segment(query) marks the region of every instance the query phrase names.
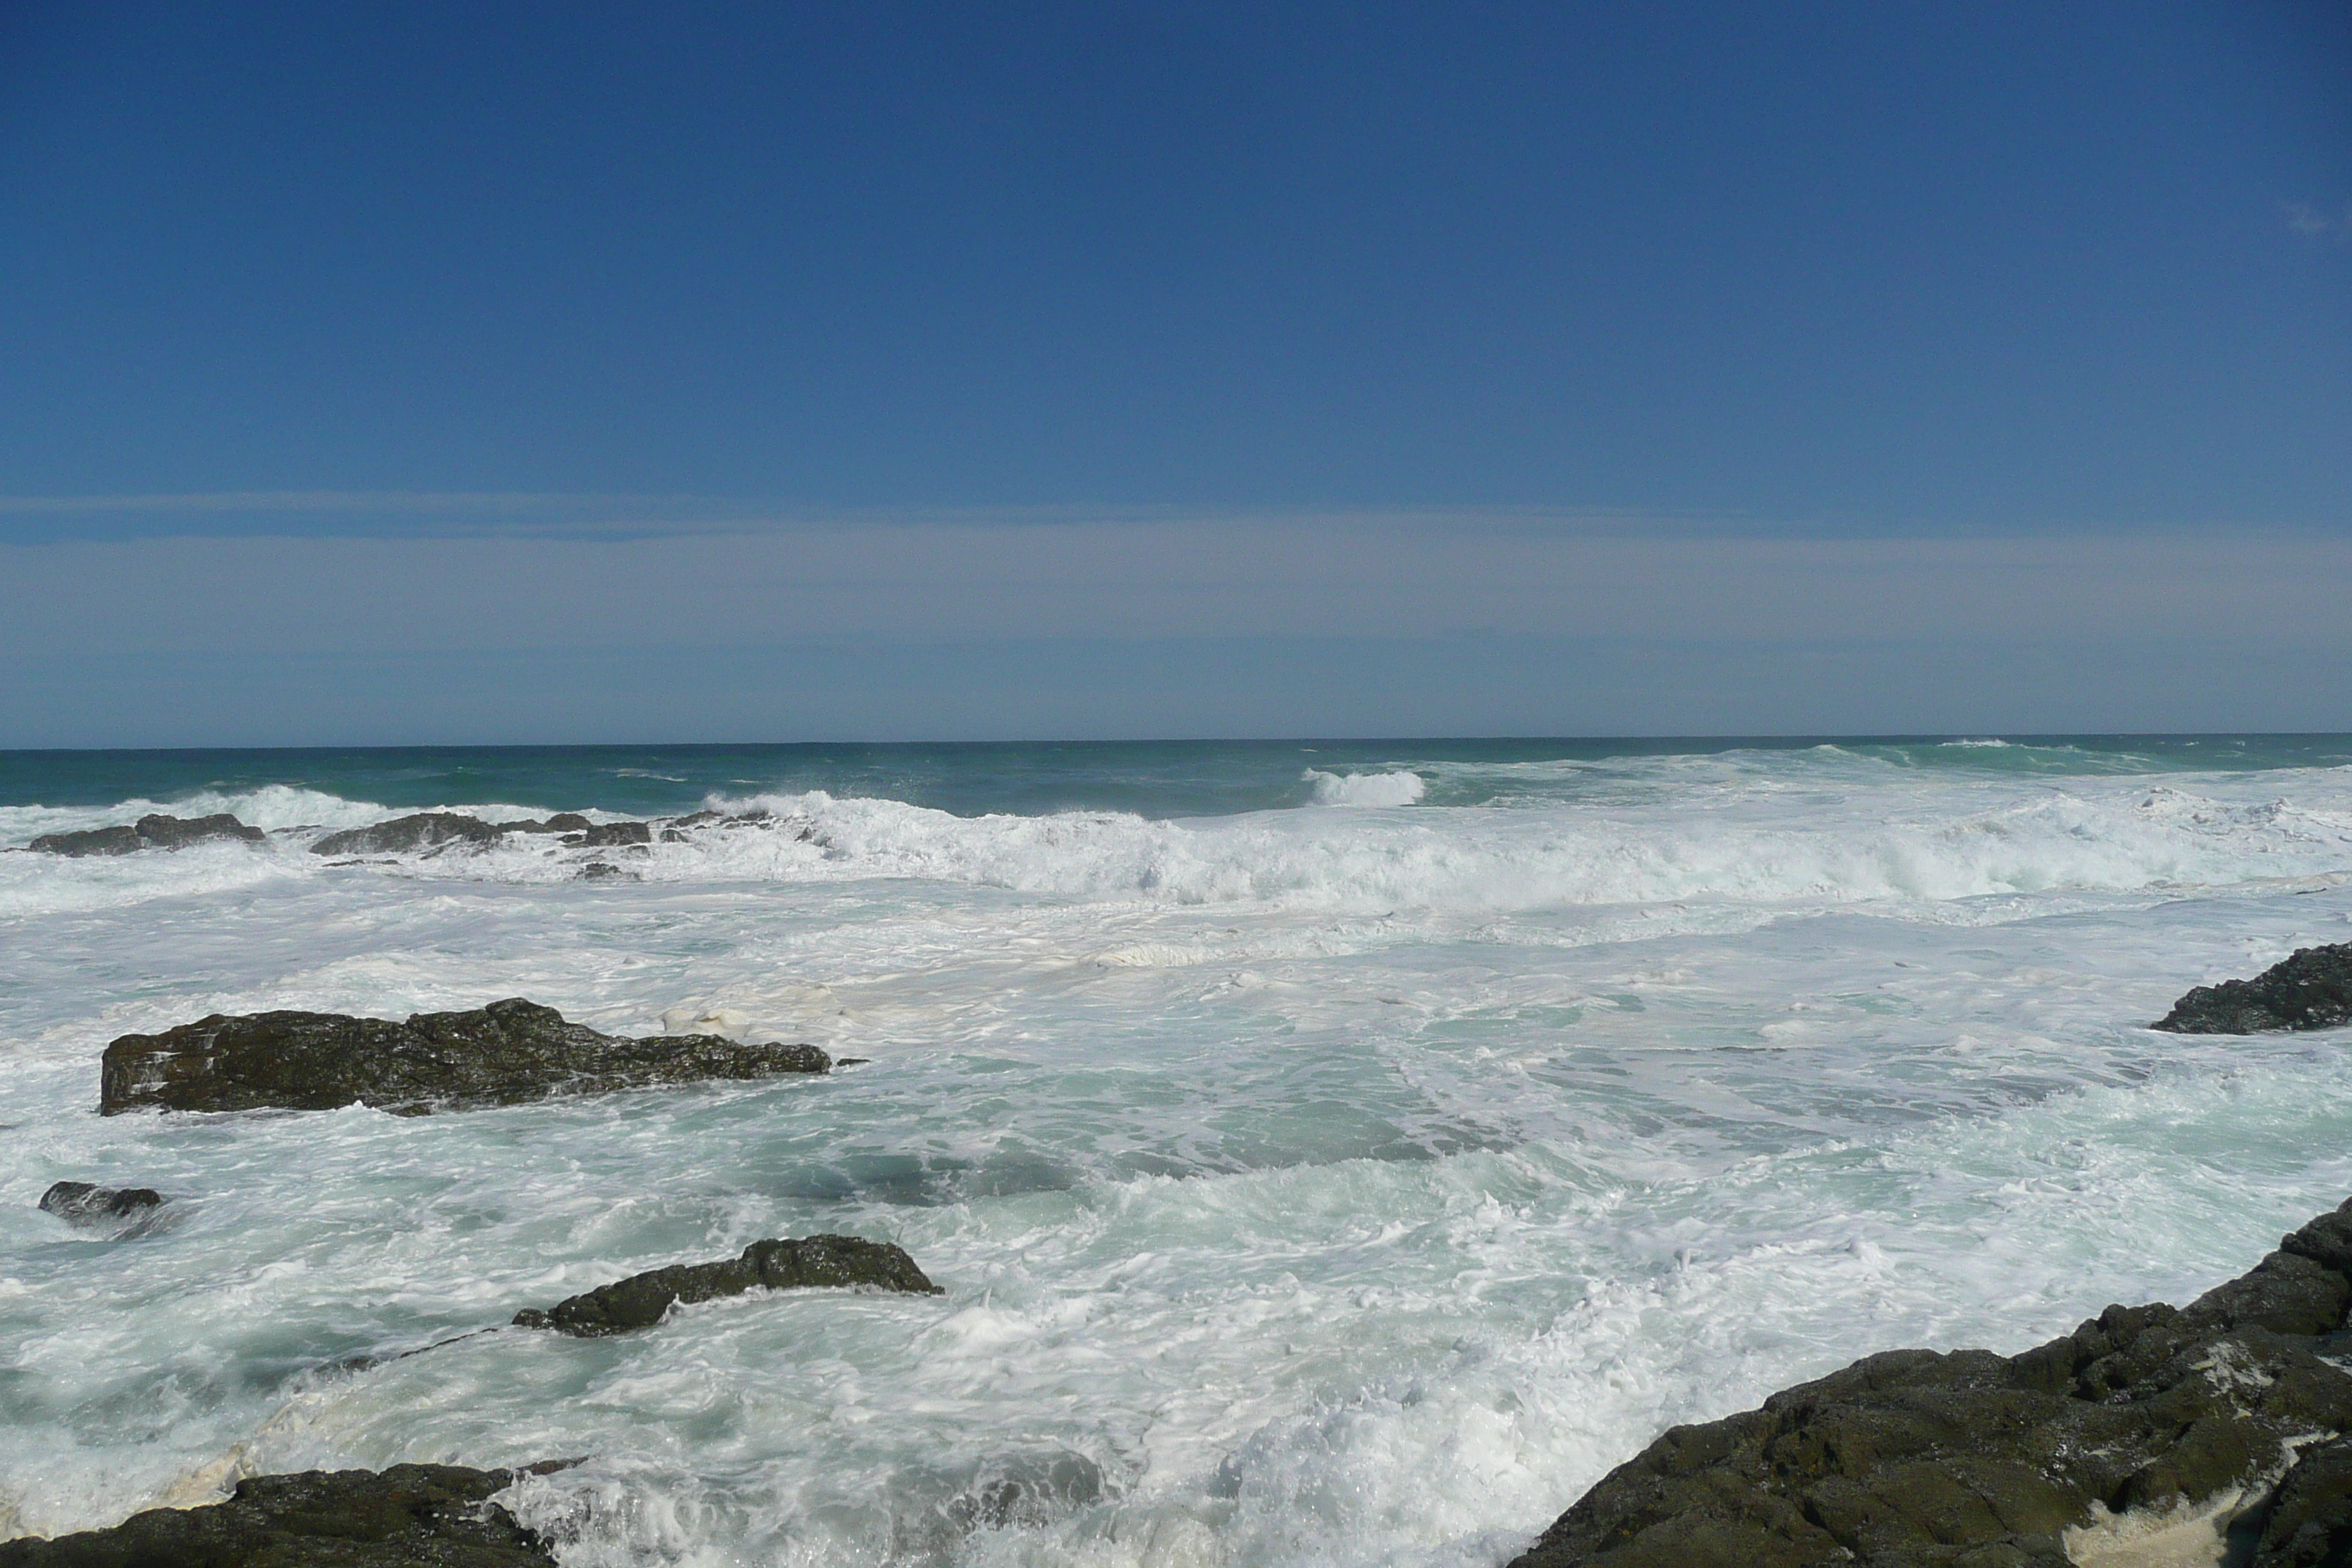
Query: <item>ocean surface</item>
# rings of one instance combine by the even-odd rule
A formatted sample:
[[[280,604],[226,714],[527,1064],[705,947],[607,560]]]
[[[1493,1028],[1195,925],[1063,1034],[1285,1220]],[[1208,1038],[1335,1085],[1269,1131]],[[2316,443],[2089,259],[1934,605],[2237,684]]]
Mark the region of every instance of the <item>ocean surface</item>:
[[[2145,1028],[2188,985],[2252,973],[2299,945],[2352,938],[2352,736],[1782,742],[1550,742],[0,753],[0,849],[154,811],[235,813],[270,838],[98,860],[0,852],[0,1535],[103,1526],[143,1506],[205,1501],[256,1470],[584,1458],[511,1494],[569,1564],[981,1564],[1031,1568],[1492,1568],[1667,1425],[1717,1416],[1882,1347],[2034,1344],[2115,1300],[2182,1300],[2248,1267],[2285,1229],[2352,1193],[2352,1075],[2346,1036],[2175,1038]],[[394,1017],[517,994],[614,1033],[717,1028],[873,1059],[826,1078],[621,1094],[457,1114],[97,1115],[99,1055],[110,1038],[219,1013],[310,1007]],[[825,1230],[899,1242],[947,1291],[930,1300],[817,1291],[710,1302],[636,1336],[589,1342],[509,1329],[372,1365],[641,1269]],[[431,806],[501,816],[672,816],[707,807],[771,815],[627,855],[530,839],[333,865],[307,847],[324,832]],[[75,1231],[33,1205],[57,1179],[159,1187],[170,1207],[124,1235]],[[580,879],[592,858],[637,879]]]

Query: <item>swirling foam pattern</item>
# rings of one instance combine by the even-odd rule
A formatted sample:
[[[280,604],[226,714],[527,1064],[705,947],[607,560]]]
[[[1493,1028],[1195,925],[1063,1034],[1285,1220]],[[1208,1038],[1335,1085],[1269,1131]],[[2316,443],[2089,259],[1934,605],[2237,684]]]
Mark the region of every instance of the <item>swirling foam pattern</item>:
[[[0,854],[0,1529],[51,1533],[208,1495],[254,1468],[591,1457],[518,1495],[573,1564],[930,1562],[1108,1568],[1495,1563],[1665,1424],[1717,1415],[1873,1349],[1898,1343],[2026,1345],[2115,1300],[2183,1296],[2249,1265],[2279,1231],[2352,1191],[2352,1077],[2338,1037],[2199,1041],[2141,1029],[2182,989],[2352,932],[2352,774],[2324,755],[2204,767],[2193,753],[2088,742],[1496,755],[1442,747],[1203,754],[1194,772],[1255,806],[1202,813],[1129,752],[1058,760],[1055,798],[921,773],[890,795],[832,773],[638,752],[626,764],[421,801],[305,773],[71,805],[0,805],[0,845],[159,810],[237,813],[271,840],[90,861]],[[631,1034],[700,1018],[876,1060],[825,1079],[629,1095],[446,1116],[95,1117],[96,1055],[111,1037],[218,1012],[294,1005],[393,1016],[516,994]],[[511,1331],[353,1369],[636,1270],[823,1229],[899,1241],[949,1292],[941,1300],[816,1295],[708,1303],[645,1335],[587,1342]],[[541,837],[335,866],[307,849],[322,833],[435,804],[499,820],[602,803],[601,817],[681,812],[705,803],[759,821],[699,826],[615,863],[640,880],[577,880],[589,852]],[[174,1197],[167,1223],[127,1239],[72,1230],[32,1205],[58,1178],[156,1186]]]

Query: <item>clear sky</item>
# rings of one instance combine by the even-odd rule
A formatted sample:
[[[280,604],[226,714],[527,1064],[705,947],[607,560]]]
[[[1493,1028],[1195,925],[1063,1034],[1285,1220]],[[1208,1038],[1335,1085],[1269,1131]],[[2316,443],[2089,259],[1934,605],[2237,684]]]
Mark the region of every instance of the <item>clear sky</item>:
[[[0,5],[0,744],[2352,726],[2352,5],[2281,0],[2066,5]]]

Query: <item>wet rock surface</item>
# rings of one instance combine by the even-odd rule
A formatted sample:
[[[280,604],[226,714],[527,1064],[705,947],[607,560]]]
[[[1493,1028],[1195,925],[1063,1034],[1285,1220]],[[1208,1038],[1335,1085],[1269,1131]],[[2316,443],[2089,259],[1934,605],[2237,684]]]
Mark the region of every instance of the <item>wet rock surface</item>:
[[[2304,948],[2251,980],[2232,980],[2191,989],[2152,1028],[2183,1034],[2241,1034],[2332,1028],[2352,1022],[2352,942]]]
[[[152,1188],[109,1188],[84,1183],[60,1181],[52,1184],[38,1201],[37,1207],[79,1226],[105,1226],[150,1215],[168,1201]]]
[[[647,845],[653,840],[650,826],[643,821],[621,821],[605,824],[583,824],[579,829],[566,832],[561,842],[569,847],[604,847]]]
[[[359,855],[410,852],[456,842],[481,845],[497,841],[507,828],[459,814],[433,812],[410,815],[371,826],[329,834],[310,845],[310,852],[320,855]]]
[[[36,837],[27,847],[34,851],[75,858],[120,855],[148,849],[175,850],[195,844],[220,840],[260,843],[267,837],[261,829],[245,825],[233,815],[223,813],[186,820],[157,813],[142,816],[135,824]]]
[[[551,1096],[828,1071],[827,1054],[809,1045],[743,1044],[715,1036],[614,1037],[567,1022],[557,1010],[512,997],[470,1011],[415,1015],[404,1022],[295,1011],[209,1017],[155,1035],[125,1035],[107,1047],[101,1065],[100,1111],[110,1115],[139,1109],[202,1111],[333,1109],[356,1102],[404,1114],[529,1102]]]
[[[2352,1201],[2291,1235],[2251,1272],[2188,1306],[2112,1307],[2069,1335],[2011,1358],[1984,1351],[1885,1352],[1769,1398],[1761,1408],[1707,1424],[1676,1427],[1591,1489],[1511,1568],[1802,1568],[1836,1563],[1884,1568],[2064,1568],[2066,1531],[2095,1523],[2095,1505],[2116,1513],[2200,1502],[2243,1486],[2253,1501],[2235,1537],[2260,1527],[2252,1568],[2309,1568],[2343,1563],[2352,1531],[2352,1446],[2334,1438],[2352,1428],[2352,1376],[2333,1363],[2352,1354],[2344,1321],[2352,1299]]]
[[[636,1275],[563,1300],[551,1310],[524,1310],[512,1320],[517,1326],[551,1329],[578,1337],[601,1337],[650,1327],[659,1323],[676,1303],[692,1304],[758,1289],[865,1287],[906,1293],[941,1294],[906,1252],[895,1245],[835,1235],[822,1235],[803,1239],[769,1239],[752,1243],[738,1258],[703,1264],[674,1266]]]
[[[118,1527],[52,1538],[0,1542],[0,1568],[551,1568],[556,1562],[546,1542],[490,1499],[511,1484],[517,1473],[436,1465],[398,1465],[383,1471],[319,1471],[251,1478],[238,1483],[230,1501],[188,1510],[157,1509],[135,1515]]]

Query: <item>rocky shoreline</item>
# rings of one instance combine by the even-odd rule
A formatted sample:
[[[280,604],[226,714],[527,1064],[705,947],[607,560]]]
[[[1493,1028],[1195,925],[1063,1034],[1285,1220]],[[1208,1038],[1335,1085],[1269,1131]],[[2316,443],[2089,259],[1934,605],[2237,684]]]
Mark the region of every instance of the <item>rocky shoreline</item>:
[[[2248,1568],[2344,1568],[2352,1549],[2352,1197],[2284,1237],[2253,1269],[2188,1305],[2113,1306],[2070,1334],[2011,1357],[1979,1350],[1885,1352],[1769,1397],[1758,1410],[1669,1431],[1590,1490],[1508,1568],[2067,1568],[2206,1563]],[[553,1563],[552,1548],[491,1500],[524,1473],[403,1464],[387,1469],[250,1478],[224,1504],[143,1512],[111,1529],[0,1543],[0,1568],[302,1568]],[[651,1271],[517,1317],[516,1323],[596,1338],[653,1325],[674,1306],[754,1289],[848,1285],[934,1294],[938,1289],[900,1248],[849,1237],[754,1243],[740,1258]]]
[[[698,829],[768,826],[774,820],[762,809],[727,813],[708,808],[677,816],[598,822],[579,812],[559,812],[542,819],[489,820],[447,810],[411,813],[359,827],[325,831],[316,826],[276,829],[276,835],[317,834],[307,847],[311,854],[329,857],[394,856],[493,847],[511,836],[548,837],[565,848],[644,850],[656,841],[684,844]],[[227,813],[190,819],[150,813],[133,823],[37,836],[26,846],[26,851],[71,858],[124,855],[147,850],[173,850],[212,842],[264,843],[271,835]]]
[[[1714,1422],[1674,1428],[1595,1486],[1509,1568],[2058,1568],[2089,1560],[2108,1521],[2167,1519],[2210,1510],[2209,1553],[2179,1562],[2242,1562],[2249,1568],[2335,1568],[2352,1555],[2352,1200],[2287,1236],[2254,1269],[2178,1309],[2163,1303],[2111,1308],[2066,1336],[2023,1352],[1891,1351],[1769,1397],[1760,1408]],[[2159,1562],[2119,1549],[2106,1562]]]
[[[1507,1568],[2168,1568],[2191,1562],[2242,1568],[2352,1568],[2352,1200],[2295,1229],[2250,1271],[2188,1304],[2112,1305],[2069,1334],[2025,1352],[1891,1350],[1770,1396],[1756,1410],[1669,1431],[1592,1487]],[[720,1036],[612,1037],[566,1022],[557,1011],[515,997],[466,1012],[416,1015],[403,1022],[291,1011],[212,1018],[110,1044],[101,1068],[101,1111],[311,1110],[362,1103],[400,1114],[527,1102],[554,1095],[830,1069],[825,1054],[810,1046],[742,1045]],[[147,1510],[109,1530],[0,1542],[0,1568],[294,1568],[553,1564],[553,1547],[493,1500],[526,1473],[406,1463],[388,1468],[247,1478],[221,1504]],[[755,1291],[833,1287],[940,1294],[908,1253],[887,1243],[823,1235],[753,1242],[737,1258],[652,1269],[513,1317],[512,1326],[595,1339],[652,1328],[675,1308]],[[2352,1018],[2352,944],[2303,950],[2253,979],[2192,989],[2152,1028],[2208,1034],[2330,1027]],[[141,1221],[172,1202],[155,1190],[57,1182],[38,1206],[83,1228]],[[512,831],[567,832],[561,817]],[[411,821],[418,844],[446,826]]]

